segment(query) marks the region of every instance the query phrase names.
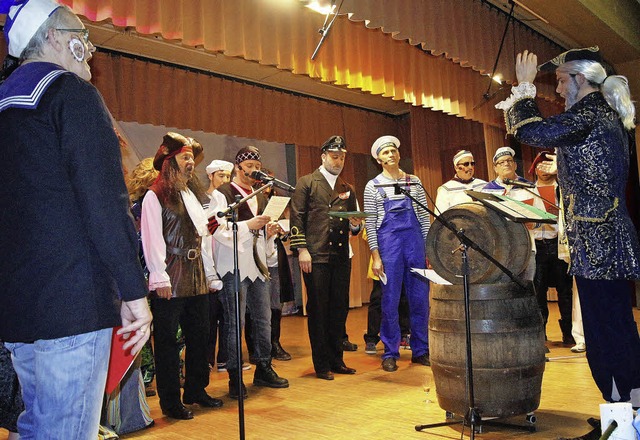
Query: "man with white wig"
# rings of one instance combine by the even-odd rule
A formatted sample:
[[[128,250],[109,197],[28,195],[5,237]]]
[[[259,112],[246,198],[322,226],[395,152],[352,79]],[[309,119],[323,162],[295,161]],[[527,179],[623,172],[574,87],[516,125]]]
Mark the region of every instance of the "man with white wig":
[[[640,406],[640,339],[632,311],[631,299],[634,287],[632,280],[640,278],[640,247],[637,231],[630,218],[625,201],[625,187],[628,179],[630,130],[634,127],[635,109],[631,101],[627,78],[617,75],[609,75],[602,64],[597,47],[570,50],[537,68],[537,56],[526,51],[516,57],[517,87],[512,88],[513,96],[495,106],[505,111],[507,130],[521,142],[538,147],[555,147],[557,152],[557,173],[571,258],[570,274],[575,276],[582,310],[588,361],[595,381],[606,401],[615,402],[631,401],[634,407]],[[538,70],[555,71],[558,84],[556,91],[565,99],[565,112],[544,119],[535,103],[536,89],[533,83]]]

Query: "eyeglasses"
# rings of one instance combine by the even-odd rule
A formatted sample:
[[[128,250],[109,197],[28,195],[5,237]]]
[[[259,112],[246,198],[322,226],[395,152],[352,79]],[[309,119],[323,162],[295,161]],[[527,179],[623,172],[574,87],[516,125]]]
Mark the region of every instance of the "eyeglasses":
[[[507,159],[499,162],[496,162],[495,166],[503,166],[510,165],[516,162],[512,159]]]
[[[57,28],[55,29],[58,31],[77,33],[81,35],[85,43],[88,44],[89,42],[89,30],[84,28],[73,29]]]
[[[466,162],[459,162],[458,165],[461,166],[467,167],[471,166],[475,166],[475,161],[470,161]]]

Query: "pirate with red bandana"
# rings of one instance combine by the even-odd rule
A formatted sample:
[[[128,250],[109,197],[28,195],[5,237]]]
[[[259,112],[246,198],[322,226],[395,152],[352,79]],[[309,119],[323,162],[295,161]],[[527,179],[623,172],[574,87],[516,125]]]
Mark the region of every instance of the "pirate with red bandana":
[[[222,288],[214,267],[211,252],[211,241],[207,227],[207,219],[202,204],[208,199],[194,172],[196,161],[202,157],[202,146],[195,140],[170,131],[164,136],[163,141],[154,159],[154,167],[161,173],[145,196],[142,207],[141,236],[145,260],[149,271],[149,289],[152,293],[151,304],[155,317],[154,333],[157,389],[163,414],[176,419],[192,419],[194,414],[183,405],[197,403],[203,407],[222,407],[222,401],[209,396],[205,390],[209,383],[209,371],[207,357],[207,346],[209,331],[209,291]],[[176,337],[179,324],[182,329],[186,343],[184,395],[180,400],[179,353]]]

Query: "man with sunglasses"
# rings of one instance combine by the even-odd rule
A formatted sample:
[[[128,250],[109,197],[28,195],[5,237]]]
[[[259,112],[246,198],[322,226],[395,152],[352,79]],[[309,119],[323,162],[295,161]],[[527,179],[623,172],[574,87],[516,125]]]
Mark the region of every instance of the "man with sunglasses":
[[[474,177],[475,165],[473,154],[467,150],[460,150],[453,156],[453,162],[455,173],[454,177],[439,187],[437,191],[436,202],[437,214],[442,213],[451,207],[461,203],[471,202],[473,200],[464,192],[467,190],[480,191],[487,183],[485,180]]]
[[[1,75],[5,80],[0,86],[0,129],[3,135],[0,151],[3,163],[0,203],[3,208],[0,217],[0,277],[3,283],[0,295],[0,338],[12,353],[13,363],[21,385],[26,409],[17,420],[20,438],[96,438],[107,374],[113,327],[124,325],[118,332],[125,338],[124,349],[136,354],[149,338],[151,317],[146,298],[146,282],[139,262],[136,232],[129,210],[118,139],[109,113],[97,89],[89,83],[91,73],[87,62],[95,49],[87,39],[83,24],[71,10],[50,0],[28,0],[0,11],[8,14],[4,29],[9,55],[18,60],[19,67]]]

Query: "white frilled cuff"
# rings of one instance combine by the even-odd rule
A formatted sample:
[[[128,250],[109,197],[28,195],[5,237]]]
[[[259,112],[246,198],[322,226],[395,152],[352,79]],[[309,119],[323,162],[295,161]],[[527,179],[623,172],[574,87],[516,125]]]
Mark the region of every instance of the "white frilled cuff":
[[[208,279],[209,283],[209,289],[212,290],[219,291],[223,289],[223,282],[218,278],[214,278],[216,279]]]
[[[519,100],[528,98],[535,99],[536,95],[536,88],[534,84],[527,82],[522,82],[516,86],[512,87],[511,92],[512,92],[511,96],[495,105],[495,108],[500,110],[507,111]]]
[[[154,291],[162,287],[171,287],[170,279],[167,273],[163,271],[164,272],[150,272],[149,277],[149,291]]]

